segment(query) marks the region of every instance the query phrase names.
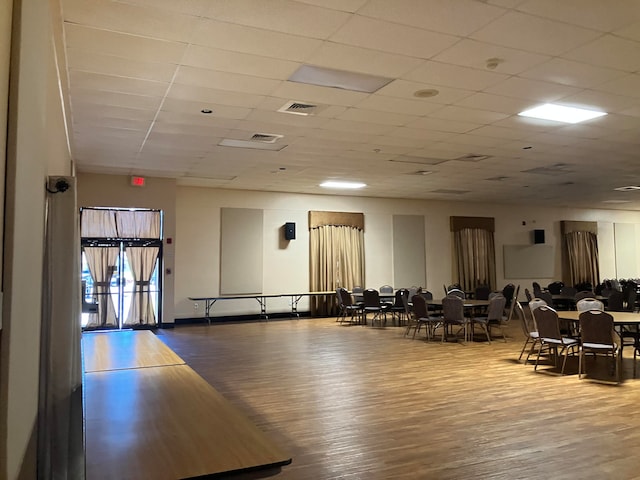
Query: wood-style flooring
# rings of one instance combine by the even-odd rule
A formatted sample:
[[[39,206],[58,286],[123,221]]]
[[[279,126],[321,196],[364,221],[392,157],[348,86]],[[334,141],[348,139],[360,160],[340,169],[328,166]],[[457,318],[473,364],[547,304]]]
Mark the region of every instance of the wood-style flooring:
[[[477,332],[475,342],[466,344],[430,342],[403,337],[404,328],[340,325],[330,318],[186,326],[158,332],[160,337],[194,369],[293,457],[292,464],[267,473],[244,474],[239,478],[267,478],[307,480],[351,479],[640,479],[640,380],[632,379],[632,350],[625,351],[623,385],[612,384],[607,365],[602,359],[586,362],[591,378],[577,379],[577,358],[568,360],[566,376],[560,376],[546,363],[534,374],[532,363],[525,366],[517,360],[524,338],[515,320],[509,327],[507,344],[498,338],[488,345]]]
[[[290,456],[286,453],[190,367],[151,331],[123,331],[117,332],[84,333],[83,337],[86,457],[86,479],[91,480],[173,480],[289,463]]]

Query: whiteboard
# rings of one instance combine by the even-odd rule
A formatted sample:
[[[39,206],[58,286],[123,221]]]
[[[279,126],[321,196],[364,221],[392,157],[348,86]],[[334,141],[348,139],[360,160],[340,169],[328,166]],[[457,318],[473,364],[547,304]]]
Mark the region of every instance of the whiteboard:
[[[554,278],[554,247],[551,245],[503,245],[504,263],[504,277],[507,279],[531,279]]]

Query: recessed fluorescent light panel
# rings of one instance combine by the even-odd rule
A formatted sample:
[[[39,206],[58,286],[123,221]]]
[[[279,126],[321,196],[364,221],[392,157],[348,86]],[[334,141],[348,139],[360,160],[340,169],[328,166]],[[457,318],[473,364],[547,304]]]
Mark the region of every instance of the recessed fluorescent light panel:
[[[614,190],[619,191],[631,191],[640,190],[640,186],[635,186],[631,185],[633,186],[626,186],[614,188]]]
[[[364,188],[367,184],[357,182],[353,182],[331,181],[325,181],[319,185],[324,188],[343,189],[357,189]]]
[[[545,104],[522,112],[517,115],[522,116],[568,123],[573,124],[599,117],[607,115],[607,113],[603,112],[551,104]]]
[[[392,81],[394,79],[364,74],[308,65],[303,65],[292,74],[288,80],[294,82],[343,89],[368,93],[372,93],[378,90]]]

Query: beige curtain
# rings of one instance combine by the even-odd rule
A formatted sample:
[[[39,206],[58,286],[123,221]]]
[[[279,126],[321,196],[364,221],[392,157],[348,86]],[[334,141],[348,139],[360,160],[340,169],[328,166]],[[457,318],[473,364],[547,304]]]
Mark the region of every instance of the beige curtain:
[[[76,179],[69,177],[63,178],[70,187],[65,191],[51,193],[60,177],[49,177],[48,186],[50,191],[47,195],[45,250],[42,295],[42,309],[38,446],[38,478],[49,479],[84,479],[84,453],[82,391],[81,335],[80,317],[81,313],[79,229],[76,202]]]
[[[362,229],[344,225],[321,225],[310,229],[310,291],[332,291],[339,287],[343,287],[350,290],[355,286],[363,286],[364,276],[364,233]],[[326,297],[311,297],[311,313],[318,316],[335,314],[336,305],[334,296]]]
[[[457,281],[465,291],[473,290],[479,285],[488,285],[493,288],[496,284],[494,235],[492,231],[474,228],[462,228],[454,232],[454,261],[457,277]]]
[[[115,271],[119,252],[119,248],[115,247],[85,247],[84,251],[91,276],[93,280],[94,292],[97,298],[98,304],[98,312],[90,314],[86,328],[104,327],[108,326],[113,327],[117,326],[118,321],[115,307],[110,290],[110,285],[111,279]]]
[[[150,281],[154,271],[159,251],[159,247],[126,247],[126,253],[130,266],[134,281],[134,285],[131,304],[124,325],[128,326],[139,325],[145,325],[152,326],[156,324],[156,319],[150,291]]]
[[[597,236],[595,233],[586,231],[571,231],[564,234],[564,240],[566,256],[568,265],[569,285],[574,285],[584,282],[588,282],[594,286],[600,284],[599,275],[599,259],[597,241]]]

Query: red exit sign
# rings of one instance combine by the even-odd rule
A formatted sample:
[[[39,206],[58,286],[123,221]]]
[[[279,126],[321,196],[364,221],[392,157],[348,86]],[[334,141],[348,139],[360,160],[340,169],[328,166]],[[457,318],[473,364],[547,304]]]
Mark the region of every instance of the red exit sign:
[[[131,185],[135,187],[144,187],[145,185],[145,179],[144,177],[136,176],[132,176],[131,179]]]

